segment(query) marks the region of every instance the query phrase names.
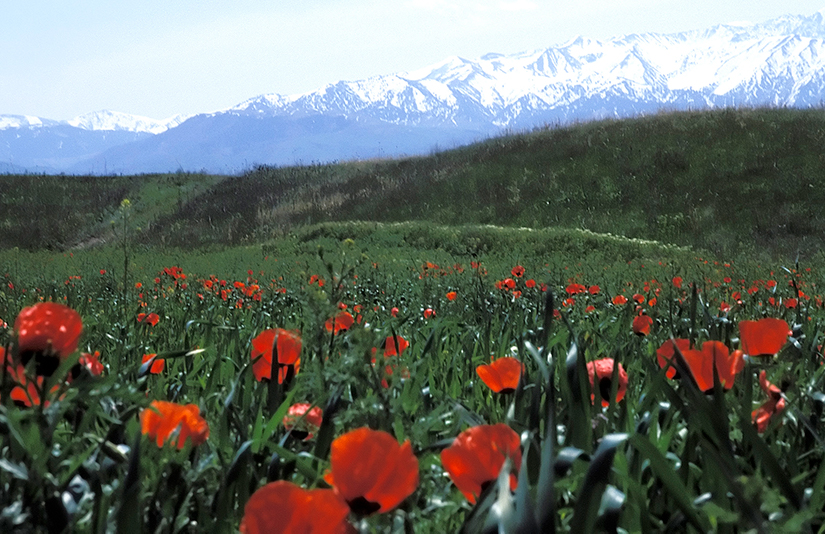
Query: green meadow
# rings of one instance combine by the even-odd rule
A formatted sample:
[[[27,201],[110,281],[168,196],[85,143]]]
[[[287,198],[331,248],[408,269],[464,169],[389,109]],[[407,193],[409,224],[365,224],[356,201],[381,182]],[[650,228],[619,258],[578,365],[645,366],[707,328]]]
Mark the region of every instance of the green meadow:
[[[630,120],[597,122],[510,135],[423,157],[249,170],[241,176],[178,174],[134,176],[0,176],[0,344],[7,359],[0,380],[0,532],[224,532],[253,531],[247,504],[258,489],[279,480],[306,490],[327,490],[347,504],[346,528],[365,532],[825,532],[823,236],[825,111],[758,109],[663,114]],[[400,444],[408,442],[418,464],[417,485],[389,510],[372,513],[373,496],[393,489],[370,480],[325,479],[343,435],[364,427],[385,432]],[[471,502],[442,452],[468,429],[502,423],[518,435],[519,453],[495,464],[495,475],[487,475]],[[16,320],[21,311],[42,301],[66,305],[83,320],[77,349],[60,355],[58,369],[44,377],[37,352]],[[196,405],[209,433],[184,440],[188,427],[180,423],[159,439],[142,424],[153,400]],[[524,367],[512,391],[494,392],[477,368],[508,356]],[[744,323],[769,318],[785,321],[778,345],[763,354]],[[270,329],[297,331],[302,348],[288,364],[278,342],[258,352],[257,336]],[[283,419],[297,402],[324,410],[308,440]],[[395,466],[373,460],[370,473],[389,480]],[[686,340],[669,360],[656,355],[669,340]],[[314,514],[294,505],[292,533]],[[344,496],[347,481],[369,490],[356,500]],[[609,362],[609,373],[591,378],[595,361]],[[260,378],[259,358],[272,360],[269,378]],[[275,500],[269,506],[279,518],[289,515]],[[102,367],[87,365],[87,354],[96,356]]]

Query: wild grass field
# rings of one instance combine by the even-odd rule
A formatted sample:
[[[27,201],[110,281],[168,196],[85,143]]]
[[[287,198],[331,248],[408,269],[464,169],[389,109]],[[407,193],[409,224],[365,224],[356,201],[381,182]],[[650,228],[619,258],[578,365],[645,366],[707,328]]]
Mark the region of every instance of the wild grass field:
[[[0,254],[0,359],[0,532],[825,532],[823,275],[818,243],[818,187],[796,196],[788,182],[818,184],[823,170],[812,144],[822,115],[817,111],[752,110],[656,116],[635,121],[598,123],[504,138],[427,158],[253,171],[239,178],[180,175],[135,177],[8,177],[0,217],[8,233]],[[682,164],[661,155],[655,181],[648,161],[665,148],[681,151]],[[661,221],[682,214],[684,225],[662,229]],[[687,209],[701,193],[704,216]],[[543,168],[544,179],[515,179]],[[612,179],[620,192],[600,197]],[[29,206],[27,221],[9,206]],[[702,131],[712,155],[701,155]],[[87,210],[72,218],[72,203]],[[791,228],[779,223],[808,217]]]

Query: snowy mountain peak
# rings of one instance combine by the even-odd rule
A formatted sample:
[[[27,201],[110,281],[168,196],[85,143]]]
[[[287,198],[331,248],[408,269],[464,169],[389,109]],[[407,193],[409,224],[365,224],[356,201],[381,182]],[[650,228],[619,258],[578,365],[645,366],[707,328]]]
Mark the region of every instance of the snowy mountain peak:
[[[66,121],[68,125],[87,130],[120,131],[126,131],[157,134],[177,125],[186,120],[187,116],[178,115],[162,120],[158,120],[145,117],[107,110],[101,110],[82,115]]]
[[[58,124],[58,121],[54,121],[33,116],[21,115],[0,115],[0,130],[15,128],[36,128]]]
[[[821,107],[825,99],[825,8],[809,16],[789,15],[758,23],[733,23],[671,34],[651,33],[620,36],[601,41],[580,35],[560,45],[513,54],[489,53],[475,60],[454,56],[416,70],[329,84],[315,91],[295,95],[262,94],[224,110],[203,114],[187,128],[174,128],[188,117],[157,120],[104,110],[60,122],[26,116],[0,115],[0,160],[24,166],[57,168],[56,160],[68,161],[82,172],[138,172],[209,168],[221,173],[255,164],[287,164],[301,158],[314,161],[419,153],[434,144],[452,145],[499,133],[573,121],[628,117],[663,110],[696,109],[731,106]],[[49,155],[23,159],[22,152],[48,138],[53,140]],[[110,146],[104,157],[99,147],[94,165],[81,161],[81,153],[91,153],[89,139],[95,139],[98,147]],[[49,136],[50,125],[60,129]]]

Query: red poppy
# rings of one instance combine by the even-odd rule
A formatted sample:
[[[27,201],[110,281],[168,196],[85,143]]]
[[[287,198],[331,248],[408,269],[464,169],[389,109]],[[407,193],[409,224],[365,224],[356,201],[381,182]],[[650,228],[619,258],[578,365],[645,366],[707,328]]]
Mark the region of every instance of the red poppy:
[[[291,431],[291,435],[299,439],[310,440],[319,429],[323,419],[323,412],[321,408],[317,406],[313,406],[309,403],[295,403],[288,410],[287,415],[283,418],[282,423],[287,431]]]
[[[397,307],[393,307],[392,309],[391,307],[391,316],[393,317],[397,317],[399,312],[399,310]]]
[[[632,323],[632,330],[634,334],[641,336],[647,336],[650,332],[651,327],[653,322],[652,318],[646,315],[640,315],[635,317]]]
[[[383,354],[385,358],[402,354],[409,346],[409,342],[400,336],[389,336],[382,342],[381,346],[384,350]],[[398,341],[398,347],[396,348],[395,338],[397,337]],[[374,354],[378,351],[374,347],[373,354]]]
[[[298,373],[300,366],[300,354],[302,343],[298,330],[292,331],[278,328],[265,330],[252,340],[252,348],[251,356],[253,362],[253,373],[259,382],[265,379],[271,379],[273,346],[277,337],[278,377],[279,383],[283,383],[287,377]]]
[[[355,531],[346,519],[350,509],[333,490],[325,489],[306,490],[290,482],[284,481],[276,481],[259,488],[246,503],[242,520],[239,529],[242,534],[267,534],[272,533],[295,534],[342,534]]]
[[[524,364],[517,359],[510,357],[503,357],[493,361],[489,365],[483,364],[476,367],[476,372],[483,382],[495,393],[512,393],[518,386],[521,376],[524,371]]]
[[[353,512],[359,515],[368,515],[376,512],[382,513],[392,510],[415,491],[419,481],[418,460],[413,454],[409,440],[400,446],[396,439],[387,432],[372,430],[365,426],[342,435],[334,440],[331,446],[330,463],[330,471],[323,477],[347,503]]]
[[[10,396],[15,404],[22,407],[27,407],[38,406],[40,402],[39,390],[43,387],[44,378],[41,376],[36,377],[36,382],[31,381],[26,377],[25,368],[22,364],[15,364],[12,360],[11,355],[6,353],[4,348],[0,346],[0,361],[4,362],[4,372],[10,381],[15,386],[11,389]],[[48,406],[48,400],[45,405]],[[1,376],[0,379],[6,378]],[[59,386],[55,385],[55,389]]]
[[[451,446],[441,452],[441,461],[451,480],[471,504],[475,504],[477,498],[489,484],[496,480],[506,459],[511,459],[510,489],[515,490],[517,486],[517,473],[521,465],[521,445],[519,435],[505,424],[500,423],[493,425],[480,425],[467,429],[456,437]]]
[[[144,322],[149,324],[152,326],[156,326],[159,321],[159,315],[153,312],[148,314],[144,313],[139,313],[137,317],[137,322]]]
[[[628,302],[627,298],[623,295],[617,295],[612,299],[612,303],[615,305],[623,305],[627,303]]]
[[[656,351],[659,366],[663,369],[667,368],[666,375],[668,378],[673,379],[678,373],[677,369],[672,365],[668,368],[668,361],[670,363],[675,353],[674,344],[679,350],[682,353],[690,348],[690,341],[687,339],[674,339],[676,340],[667,339]]]
[[[735,376],[744,369],[745,364],[742,351],[736,350],[731,354],[723,342],[716,341],[707,341],[702,344],[701,350],[691,349],[681,351],[695,379],[700,390],[707,392],[713,389],[713,370],[715,365],[720,381],[725,389],[732,388]]]
[[[597,285],[593,285],[588,288],[588,290],[589,294],[594,295],[596,295],[600,293],[600,287]]]
[[[339,311],[334,318],[327,319],[325,323],[325,328],[327,332],[333,332],[337,334],[342,331],[347,331],[354,323],[354,318],[348,311]]]
[[[457,295],[458,294],[454,291],[451,291],[446,293],[446,297],[448,300],[449,301],[453,301],[456,299]]]
[[[578,283],[570,283],[565,289],[566,293],[571,296],[574,295],[586,292],[587,288],[583,285]]]
[[[516,286],[516,282],[511,278],[507,278],[502,281],[503,286],[507,288],[508,289],[514,289]]]
[[[598,390],[601,400],[602,407],[608,407],[612,385],[612,380],[614,368],[614,359],[609,357],[593,361],[587,363],[587,368],[591,390],[591,402],[595,402],[596,380],[598,379]],[[622,365],[619,363],[618,372],[618,385],[615,402],[620,402],[624,397],[626,392],[628,380],[628,376]]]
[[[672,279],[672,283],[675,289],[682,289],[683,278],[679,276],[677,276]]]
[[[36,361],[36,375],[51,376],[62,361],[76,350],[82,329],[82,321],[80,315],[74,310],[64,305],[45,301],[23,309],[15,319],[14,330],[16,335],[20,361],[25,366],[33,356]]]
[[[779,388],[768,381],[766,371],[762,370],[759,377],[759,383],[761,388],[768,396],[768,400],[757,409],[752,412],[752,418],[753,422],[757,427],[757,431],[761,433],[765,432],[772,416],[781,413],[785,407],[785,400],[782,396],[782,392]]]
[[[76,377],[84,367],[91,376],[100,376],[103,372],[104,368],[103,364],[99,361],[100,352],[95,350],[94,354],[86,353],[82,353],[79,360],[76,373],[73,368],[72,377],[76,378]]]
[[[534,288],[536,287],[536,283],[534,279],[529,279],[525,281],[525,287],[530,288]]]
[[[423,315],[424,319],[429,319],[435,316],[435,312],[432,308],[428,308],[424,310]]]
[[[518,265],[511,269],[511,274],[515,277],[519,278],[523,276],[525,272],[525,268],[520,265]]]
[[[150,360],[154,360],[149,370],[149,374],[159,374],[164,370],[165,366],[165,360],[156,358],[157,354],[155,352],[150,354],[144,354],[142,358],[142,364],[144,364]]]
[[[782,319],[770,318],[764,318],[757,321],[745,320],[739,322],[741,346],[742,351],[750,356],[774,355],[780,351],[787,341],[790,333],[788,323]]]
[[[207,422],[201,417],[199,407],[193,404],[184,405],[165,401],[153,401],[150,406],[144,409],[140,415],[142,433],[157,443],[158,447],[162,447],[164,443],[170,440],[177,430],[177,436],[172,440],[171,444],[179,449],[183,449],[187,440],[191,439],[192,444],[196,446],[204,442],[209,437],[209,428]]]

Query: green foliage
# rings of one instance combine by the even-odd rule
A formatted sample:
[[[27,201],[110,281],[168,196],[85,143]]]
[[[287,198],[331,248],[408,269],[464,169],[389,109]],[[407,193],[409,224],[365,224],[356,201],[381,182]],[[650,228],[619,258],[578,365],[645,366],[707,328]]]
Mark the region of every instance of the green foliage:
[[[10,324],[21,309],[42,299],[67,303],[83,316],[82,352],[100,351],[106,371],[99,377],[84,374],[55,392],[40,391],[50,405],[25,409],[11,402],[8,374],[2,381],[0,412],[0,531],[36,531],[235,532],[250,494],[268,481],[281,478],[308,488],[322,486],[333,438],[363,425],[410,441],[419,461],[420,487],[396,511],[353,521],[365,532],[551,531],[562,532],[752,531],[779,532],[818,531],[824,523],[825,481],[822,342],[825,317],[820,303],[825,273],[816,265],[785,270],[749,262],[718,262],[672,246],[578,231],[359,222],[314,225],[258,246],[195,252],[134,249],[130,254],[128,287],[123,287],[122,250],[116,246],[68,253],[5,251],[0,254],[0,318]],[[655,350],[670,336],[716,339],[736,348],[739,320],[780,316],[793,325],[794,337],[777,356],[749,363],[729,392],[700,393],[684,367],[681,380],[668,380],[656,362]],[[506,472],[471,507],[446,476],[438,453],[469,425],[505,422],[522,436],[523,456],[517,492],[510,493]],[[210,427],[209,439],[199,446],[160,447],[140,433],[139,413],[154,399],[197,404]],[[300,329],[303,341],[300,370],[288,384],[258,382],[251,371],[251,340],[265,328]],[[607,356],[622,364],[630,377],[626,397],[603,408],[591,404],[586,363]],[[527,368],[516,392],[496,397],[477,377],[475,366],[505,355],[516,355]],[[289,404],[304,401],[324,408],[323,423],[312,441],[301,441],[280,424]],[[789,403],[762,434],[753,429],[750,413],[766,399],[755,377],[764,368]],[[343,305],[362,319],[348,331],[334,335],[323,326]],[[631,332],[636,293],[654,324],[650,336],[638,337]],[[388,337],[410,341],[404,354],[381,359],[382,344]],[[141,356],[152,352],[165,361],[165,370],[153,375]],[[14,332],[0,327],[0,346],[14,353]],[[600,289],[570,296],[566,290],[574,282]],[[159,314],[157,326],[136,320],[139,312]],[[514,290],[496,289],[497,280],[515,278]],[[626,295],[630,304],[612,304],[615,295]],[[518,264],[526,271],[521,278],[510,272]],[[685,279],[682,289],[670,281],[675,275]],[[425,308],[435,309],[435,318],[424,318]],[[608,394],[617,393],[616,371]]]
[[[259,167],[240,176],[216,177],[183,174],[131,177],[0,176],[4,191],[0,206],[0,247],[62,248],[111,240],[104,225],[124,197],[133,201],[137,243],[167,247],[195,248],[264,241],[318,223],[332,221],[426,221],[447,225],[489,224],[512,227],[581,229],[696,247],[727,256],[742,253],[758,259],[792,258],[825,248],[823,161],[820,148],[825,137],[825,114],[822,110],[758,109],[665,113],[635,119],[594,122],[500,137],[425,157],[277,168]],[[467,248],[489,247],[489,243],[471,241]]]

